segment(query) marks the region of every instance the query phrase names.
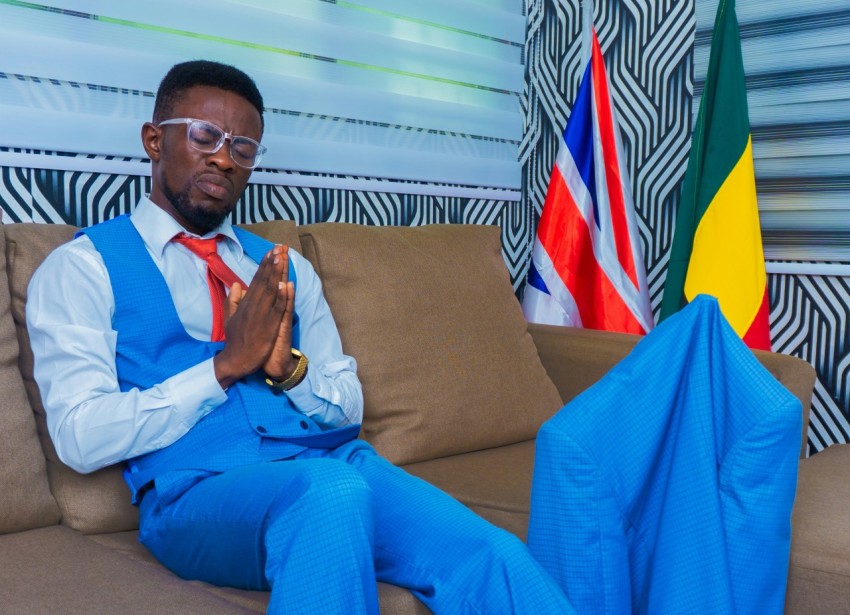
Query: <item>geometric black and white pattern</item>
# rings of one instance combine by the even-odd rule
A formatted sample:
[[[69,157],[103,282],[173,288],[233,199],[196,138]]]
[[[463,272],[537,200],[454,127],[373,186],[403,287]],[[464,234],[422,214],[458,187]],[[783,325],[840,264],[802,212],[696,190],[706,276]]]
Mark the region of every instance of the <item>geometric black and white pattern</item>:
[[[841,277],[780,274],[769,274],[768,285],[771,308],[770,318],[773,347],[775,351],[797,356],[813,364],[818,378],[812,404],[809,433],[809,454],[820,451],[832,444],[850,442],[850,335],[848,328],[850,297],[850,279]]]
[[[370,191],[272,185],[253,183],[248,186],[233,213],[233,221],[237,223],[277,219],[289,219],[301,224],[320,222],[345,222],[372,225],[421,225],[435,223],[491,224],[501,226],[505,260],[516,286],[524,275],[525,262],[513,255],[525,245],[530,231],[520,201],[464,197],[455,197]],[[130,212],[141,196],[150,190],[150,178],[145,176],[0,166],[0,202],[4,222],[26,222],[63,223],[86,226]],[[404,184],[399,183],[399,190],[404,191]]]

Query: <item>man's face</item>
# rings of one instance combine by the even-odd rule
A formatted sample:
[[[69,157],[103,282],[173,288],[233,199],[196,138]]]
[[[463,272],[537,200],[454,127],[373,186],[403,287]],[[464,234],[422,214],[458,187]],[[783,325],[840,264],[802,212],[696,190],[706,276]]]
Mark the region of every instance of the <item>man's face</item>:
[[[247,184],[251,171],[236,164],[230,157],[230,142],[225,142],[215,154],[201,152],[191,147],[187,140],[187,128],[185,124],[166,125],[158,128],[146,123],[142,131],[143,144],[152,162],[152,181],[151,200],[174,217],[187,230],[202,235],[219,226],[231,212]],[[175,106],[169,118],[191,118],[207,121],[234,135],[245,136],[260,142],[262,135],[262,124],[260,115],[253,105],[236,93],[205,86],[197,86],[188,90]]]

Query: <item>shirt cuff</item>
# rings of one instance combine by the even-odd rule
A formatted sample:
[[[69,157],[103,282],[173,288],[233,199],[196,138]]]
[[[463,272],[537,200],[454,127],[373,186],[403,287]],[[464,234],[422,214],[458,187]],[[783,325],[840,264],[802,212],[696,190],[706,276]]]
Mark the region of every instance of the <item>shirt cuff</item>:
[[[173,376],[163,383],[172,399],[175,410],[190,427],[212,410],[227,400],[227,395],[216,378],[213,359],[211,358]]]
[[[308,416],[313,414],[324,406],[324,400],[316,395],[315,392],[317,383],[313,382],[313,372],[318,368],[312,365],[308,367],[307,373],[297,385],[285,392],[286,396],[299,412]]]

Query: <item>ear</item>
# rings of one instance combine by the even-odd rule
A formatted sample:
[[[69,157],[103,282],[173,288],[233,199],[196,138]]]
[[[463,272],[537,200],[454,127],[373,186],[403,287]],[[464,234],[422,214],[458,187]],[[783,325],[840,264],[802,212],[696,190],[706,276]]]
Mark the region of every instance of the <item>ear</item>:
[[[161,154],[161,142],[162,132],[160,128],[149,122],[147,122],[142,125],[141,134],[142,144],[147,154],[148,158],[154,161],[159,161]]]

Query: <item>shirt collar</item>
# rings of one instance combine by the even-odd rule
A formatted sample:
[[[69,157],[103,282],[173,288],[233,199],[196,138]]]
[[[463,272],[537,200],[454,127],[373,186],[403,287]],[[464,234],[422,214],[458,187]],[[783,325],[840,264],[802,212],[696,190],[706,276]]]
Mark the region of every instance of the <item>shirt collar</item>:
[[[162,257],[165,246],[169,244],[173,237],[180,233],[185,233],[190,236],[198,236],[185,229],[168,213],[153,202],[148,197],[143,196],[132,213],[131,220],[138,231],[150,252],[158,258]],[[220,226],[202,237],[213,237],[220,234],[229,239],[232,246],[242,255],[242,247],[235,234],[230,219],[226,219]]]

